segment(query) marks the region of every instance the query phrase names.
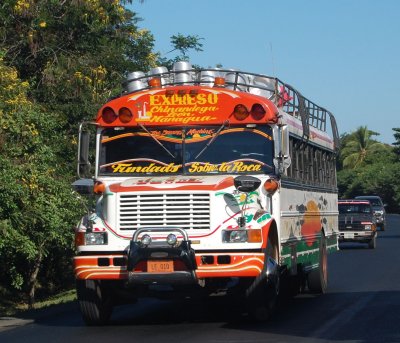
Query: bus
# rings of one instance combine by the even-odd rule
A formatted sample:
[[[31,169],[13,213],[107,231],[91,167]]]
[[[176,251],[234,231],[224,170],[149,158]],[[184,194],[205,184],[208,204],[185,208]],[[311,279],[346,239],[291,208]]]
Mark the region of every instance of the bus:
[[[104,325],[109,321],[114,305],[133,302],[143,297],[210,296],[221,293],[244,305],[244,309],[256,320],[264,320],[272,315],[279,296],[283,293],[297,294],[302,291],[325,293],[328,281],[327,254],[338,249],[338,211],[335,161],[339,145],[338,131],[333,114],[303,96],[299,91],[275,77],[227,69],[194,69],[190,62],[179,61],[170,69],[158,66],[146,73],[138,71],[128,74],[123,92],[103,105],[94,121],[80,123],[77,166],[78,178],[72,185],[77,192],[88,195],[92,202],[75,229],[76,254],[74,260],[77,295],[83,319],[87,325]]]

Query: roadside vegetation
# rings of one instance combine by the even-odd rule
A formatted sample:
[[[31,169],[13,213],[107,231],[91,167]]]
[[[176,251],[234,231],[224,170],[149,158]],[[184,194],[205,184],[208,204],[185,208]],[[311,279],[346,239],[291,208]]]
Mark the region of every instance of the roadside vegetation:
[[[400,213],[400,128],[393,128],[394,134],[394,140],[393,145],[389,145],[379,142],[379,133],[370,130],[365,126],[361,126],[353,132],[343,134],[341,138],[341,148],[337,163],[338,172],[337,176],[338,180],[339,198],[352,198],[358,195],[379,195],[383,200],[386,205],[386,211],[390,213]]]
[[[126,7],[133,4],[140,10],[139,2],[119,0],[79,0],[63,1],[41,0],[3,0],[0,7],[0,132],[0,315],[10,315],[20,310],[47,305],[43,300],[61,294],[54,302],[74,299],[74,292],[62,293],[74,288],[72,265],[73,247],[73,227],[84,211],[84,205],[71,190],[71,184],[75,179],[78,122],[91,120],[99,107],[109,98],[120,93],[122,81],[127,72],[138,70],[146,71],[157,65],[171,66],[175,61],[187,59],[188,50],[202,51],[201,37],[178,34],[171,37],[171,51],[166,57],[154,50],[154,38],[150,31],[138,28],[140,17]],[[341,139],[342,147],[338,162],[339,195],[346,197],[363,194],[377,194],[383,198],[389,212],[399,212],[400,198],[400,128],[394,128],[394,146],[379,143],[377,134],[361,126],[357,131],[344,134]]]

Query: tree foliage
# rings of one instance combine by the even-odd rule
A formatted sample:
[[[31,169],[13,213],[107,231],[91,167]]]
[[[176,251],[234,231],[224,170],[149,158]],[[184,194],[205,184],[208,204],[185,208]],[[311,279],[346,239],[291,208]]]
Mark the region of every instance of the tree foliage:
[[[400,161],[400,128],[393,128],[395,141],[393,144],[394,146],[394,151],[397,156],[399,161]]]
[[[15,69],[5,66],[2,59],[0,59],[0,137],[1,142],[0,159],[1,168],[0,173],[0,255],[3,281],[7,281],[13,288],[24,290],[29,296],[29,300],[33,303],[41,264],[49,254],[72,255],[72,240],[71,221],[76,220],[79,209],[76,199],[64,177],[69,173],[65,170],[65,164],[58,157],[59,146],[66,145],[63,135],[59,133],[60,122],[56,118],[48,116],[41,107],[29,101],[26,94],[29,88],[28,83],[20,80]]]
[[[375,135],[379,135],[380,134],[369,130],[366,126],[362,126],[352,133],[352,134],[342,137],[342,147],[340,152],[341,160],[343,168],[356,168],[362,165],[365,161],[369,155],[379,152],[383,149],[383,144],[377,141],[370,138]]]
[[[108,98],[121,92],[121,82],[127,73],[136,70],[148,71],[152,67],[184,58],[190,49],[201,50],[199,37],[179,35],[171,37],[172,50],[181,54],[170,59],[161,59],[159,53],[154,52],[154,38],[150,31],[138,27],[139,17],[126,7],[134,1],[114,0],[3,0],[0,5],[0,119],[0,243],[0,294],[6,292],[8,296],[26,294],[33,305],[36,290],[47,292],[71,285],[73,281],[70,259],[73,253],[73,227],[83,212],[83,205],[71,191],[70,183],[75,179],[76,133],[79,122],[93,119],[98,109]]]
[[[5,61],[15,67],[23,80],[29,80],[33,87],[31,90],[36,100],[47,104],[72,123],[82,119],[91,119],[97,108],[112,95],[119,92],[121,81],[128,70],[147,70],[156,64],[158,55],[153,52],[154,38],[148,30],[141,30],[137,27],[138,17],[123,6],[128,1],[92,0],[53,1],[49,0],[32,1],[28,0],[6,0],[2,6],[0,16],[5,19],[5,24],[0,30],[0,39],[6,51]]]
[[[201,42],[202,38],[196,35],[184,35],[179,33],[179,34],[171,36],[171,42],[173,49],[168,52],[167,51],[167,55],[173,52],[179,52],[179,54],[172,58],[168,58],[165,56],[160,56],[159,61],[159,65],[162,65],[166,67],[170,70],[172,69],[175,62],[182,61],[189,61],[189,55],[188,57],[189,50],[193,49],[198,52],[203,51],[203,45]],[[193,66],[195,68],[199,66]]]
[[[391,146],[383,144],[370,137],[378,134],[371,131],[365,126],[364,126],[351,133],[342,135],[341,140],[341,149],[338,164],[338,182],[339,196],[343,198],[352,198],[358,195],[379,195],[387,205],[386,209],[390,212],[398,212],[400,209],[399,205],[400,195],[400,162],[396,153],[396,149]]]

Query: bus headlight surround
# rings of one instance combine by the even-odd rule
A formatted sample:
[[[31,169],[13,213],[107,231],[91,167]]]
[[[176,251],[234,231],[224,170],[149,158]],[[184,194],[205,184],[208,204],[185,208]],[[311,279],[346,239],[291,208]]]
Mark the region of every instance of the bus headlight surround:
[[[222,233],[222,241],[225,243],[242,243],[246,242],[251,243],[261,243],[262,241],[262,234],[261,229],[240,229],[236,230],[223,230]]]

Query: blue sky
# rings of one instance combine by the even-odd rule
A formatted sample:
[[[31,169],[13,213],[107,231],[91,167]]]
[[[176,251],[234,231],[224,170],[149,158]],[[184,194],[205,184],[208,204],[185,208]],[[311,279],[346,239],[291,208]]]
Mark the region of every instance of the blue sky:
[[[156,40],[155,50],[165,54],[171,50],[170,37],[177,33],[195,35],[203,38],[203,52],[190,53],[191,63],[206,67],[213,67],[220,63],[223,67],[275,76],[297,89],[306,97],[334,113],[340,133],[351,132],[363,125],[381,134],[375,138],[382,142],[390,144],[394,142],[392,128],[400,126],[400,0],[296,0],[275,1],[267,0],[146,0],[142,3],[136,0],[130,8],[142,18],[139,27],[150,29]]]

